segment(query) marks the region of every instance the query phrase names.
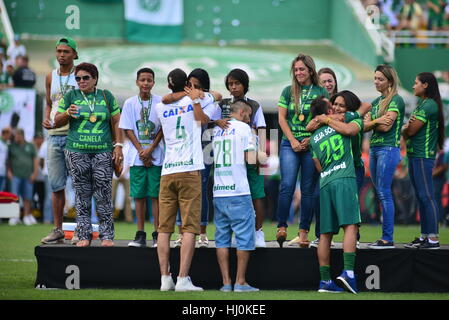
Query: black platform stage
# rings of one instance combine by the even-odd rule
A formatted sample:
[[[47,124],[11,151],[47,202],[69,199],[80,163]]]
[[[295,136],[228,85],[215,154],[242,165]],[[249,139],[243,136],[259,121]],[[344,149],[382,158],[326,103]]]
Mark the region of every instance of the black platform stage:
[[[156,247],[138,248],[127,247],[129,240],[115,240],[115,247],[107,248],[99,247],[99,240],[94,240],[89,248],[80,248],[68,244],[36,246],[35,250],[38,266],[35,287],[77,289],[93,288],[144,289],[160,289],[160,276]],[[361,244],[361,248],[357,250],[356,271],[358,278],[359,291],[399,292],[449,292],[449,246],[444,246],[439,250],[420,250],[404,249],[402,244],[398,244],[396,249],[373,250],[367,248],[368,244]],[[267,248],[258,248],[252,253],[247,272],[247,281],[263,290],[317,290],[319,279],[319,270],[315,248],[285,247],[281,249],[275,241],[267,243]],[[196,248],[192,263],[190,275],[195,284],[205,289],[218,290],[222,284],[213,241],[209,241],[209,248]],[[331,252],[332,276],[337,277],[342,270],[343,264],[341,244],[336,244]],[[171,248],[171,271],[175,280],[179,267],[179,248]],[[235,270],[235,249],[231,249],[231,270]]]

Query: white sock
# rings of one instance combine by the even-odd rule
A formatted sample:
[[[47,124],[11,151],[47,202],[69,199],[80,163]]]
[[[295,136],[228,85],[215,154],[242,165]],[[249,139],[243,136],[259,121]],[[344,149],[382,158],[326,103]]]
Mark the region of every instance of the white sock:
[[[352,270],[346,270],[347,275],[351,278],[354,278],[354,271]]]

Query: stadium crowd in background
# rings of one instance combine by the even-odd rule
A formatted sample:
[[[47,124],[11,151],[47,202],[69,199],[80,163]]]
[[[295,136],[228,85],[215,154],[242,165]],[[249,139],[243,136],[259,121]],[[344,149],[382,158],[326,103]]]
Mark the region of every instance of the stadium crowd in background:
[[[437,31],[449,31],[449,0],[362,0],[363,5],[369,10],[372,17],[377,20],[380,26],[387,31],[394,31],[407,30],[416,35],[416,31],[420,30]],[[379,17],[374,17],[373,5],[379,7]]]

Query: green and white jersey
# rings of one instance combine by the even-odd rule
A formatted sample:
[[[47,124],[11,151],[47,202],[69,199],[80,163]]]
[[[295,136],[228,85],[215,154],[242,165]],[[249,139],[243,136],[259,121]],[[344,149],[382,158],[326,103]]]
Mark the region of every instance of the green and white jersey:
[[[429,98],[425,99],[419,99],[418,104],[412,115],[416,117],[416,119],[422,121],[424,124],[418,132],[407,140],[407,154],[409,157],[426,158],[435,159],[437,152],[438,130],[439,125],[438,116],[438,105],[433,99]]]
[[[351,136],[352,154],[353,154],[354,162],[355,167],[363,167],[364,165],[362,158],[362,149],[363,135],[364,125],[363,120],[360,116],[358,112],[345,112],[345,123],[354,123],[358,125],[360,129],[359,133],[355,136]]]
[[[99,89],[94,92],[89,93],[85,95],[86,100],[80,90],[76,89],[68,92],[59,102],[58,112],[64,113],[69,108],[71,104],[81,107],[79,117],[76,118],[70,117],[69,121],[70,127],[67,138],[66,149],[74,152],[87,153],[93,153],[108,152],[112,151],[112,135],[110,122],[112,117],[120,113],[120,109],[116,100],[112,94],[108,91]],[[91,112],[89,104],[94,104],[92,114],[96,116],[96,121],[92,122],[90,120]]]
[[[311,136],[311,133],[306,130],[306,126],[312,118],[310,111],[311,102],[317,97],[322,96],[329,98],[328,92],[321,86],[312,85],[302,87],[301,99],[302,103],[298,107],[296,113],[294,100],[291,94],[291,86],[287,86],[282,92],[282,93],[277,106],[287,109],[287,121],[294,137],[300,141]],[[304,118],[301,122],[301,112]],[[287,139],[284,133],[283,139]]]
[[[156,105],[161,101],[161,97],[156,95],[151,95],[151,100],[141,101],[138,95],[136,95],[126,100],[123,107],[120,119],[119,128],[129,130],[133,130],[134,134],[143,148],[146,149],[152,145],[155,138],[160,129],[160,126],[156,126],[157,118]],[[131,142],[129,151],[126,157],[131,166],[144,166],[143,162],[139,158],[137,150]],[[163,142],[161,141],[152,153],[153,161],[153,165],[158,166],[162,166],[164,155],[164,151]]]
[[[388,107],[386,112],[391,111],[396,112],[398,116],[396,120],[388,132],[378,132],[374,130],[370,141],[370,146],[388,146],[399,147],[400,145],[401,129],[403,124],[405,108],[405,104],[401,96],[400,97],[397,93],[392,99]],[[371,116],[371,120],[374,120],[380,117],[379,112],[381,101],[386,97],[380,96],[372,102]]]
[[[251,194],[247,177],[245,155],[245,151],[256,150],[252,133],[250,127],[245,123],[231,118],[228,128],[224,130],[217,126],[214,128],[213,133],[212,141],[214,157],[214,176],[213,197],[223,197],[247,195]]]
[[[320,175],[320,188],[322,188],[330,182],[336,179],[343,178],[348,178],[355,177],[354,160],[352,155],[351,138],[340,134],[332,128],[328,126],[323,126],[316,130],[313,134],[310,140],[310,144],[312,151],[312,157],[318,159],[322,168]]]
[[[194,119],[194,109],[192,100],[188,97],[185,97],[171,104],[163,104],[162,102],[156,105],[156,108],[158,121],[155,125],[161,125],[163,130],[165,145],[165,155],[161,175],[173,174],[173,173],[194,171],[204,169],[204,165],[201,140],[202,129],[200,122]]]

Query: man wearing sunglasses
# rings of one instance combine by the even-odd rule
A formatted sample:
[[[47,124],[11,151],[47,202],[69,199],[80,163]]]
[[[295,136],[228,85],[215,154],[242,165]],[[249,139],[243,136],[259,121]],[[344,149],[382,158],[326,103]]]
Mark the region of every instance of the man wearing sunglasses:
[[[48,173],[48,177],[52,192],[52,201],[54,224],[54,229],[45,237],[40,242],[47,244],[63,243],[64,239],[64,233],[62,230],[63,214],[63,210],[65,203],[65,189],[68,171],[66,167],[66,163],[64,153],[69,126],[68,124],[59,128],[55,128],[54,121],[60,99],[69,91],[78,88],[74,72],[75,68],[74,64],[74,60],[78,58],[76,42],[67,36],[58,40],[56,44],[56,58],[59,64],[59,68],[55,69],[46,76],[46,100],[45,117],[42,126],[48,130],[48,137],[47,141],[48,151],[47,155]]]

